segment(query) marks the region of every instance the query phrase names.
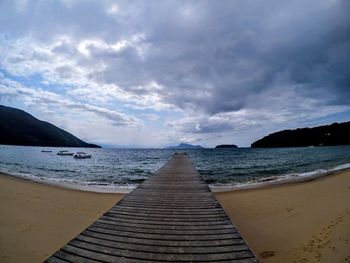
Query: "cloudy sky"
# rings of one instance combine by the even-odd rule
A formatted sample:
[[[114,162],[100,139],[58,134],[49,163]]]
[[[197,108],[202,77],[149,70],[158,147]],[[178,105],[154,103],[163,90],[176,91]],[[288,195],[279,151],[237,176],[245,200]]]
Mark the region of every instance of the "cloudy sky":
[[[161,147],[182,142],[213,146],[220,143],[234,143],[240,146],[248,146],[255,140],[269,133],[283,129],[325,124],[350,120],[350,0],[303,0],[287,1],[275,0],[255,1],[249,0],[221,1],[111,1],[48,0],[44,1],[0,0],[0,104],[20,108],[43,120],[49,121],[87,141],[109,146],[138,147]]]

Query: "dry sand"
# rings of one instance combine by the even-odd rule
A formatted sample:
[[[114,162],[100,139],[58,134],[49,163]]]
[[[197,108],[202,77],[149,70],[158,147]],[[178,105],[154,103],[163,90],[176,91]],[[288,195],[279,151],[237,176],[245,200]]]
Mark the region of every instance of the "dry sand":
[[[30,263],[41,262],[78,234],[114,205],[124,194],[110,194],[96,193],[65,189],[0,175],[0,263],[15,263],[26,262]]]
[[[215,194],[218,199],[239,230],[262,262],[350,262],[350,170],[308,182],[268,187],[261,189],[235,191]],[[121,198],[124,194],[103,194],[64,189],[4,176],[0,176],[0,262],[40,262],[83,230]]]
[[[235,225],[262,262],[350,262],[350,170],[311,181],[270,187],[260,189],[236,191],[221,193],[215,195]]]

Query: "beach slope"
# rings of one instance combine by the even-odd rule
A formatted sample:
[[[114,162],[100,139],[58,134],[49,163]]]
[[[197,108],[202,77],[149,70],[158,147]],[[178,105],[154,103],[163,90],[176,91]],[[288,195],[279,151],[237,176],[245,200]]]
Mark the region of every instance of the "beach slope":
[[[349,170],[310,181],[274,186],[258,189],[216,193],[217,198],[235,225],[262,262],[350,262],[350,172]]]
[[[96,193],[60,188],[19,179],[3,175],[0,175],[0,260],[1,263],[41,262],[54,252],[73,238],[119,201],[123,194],[112,194]]]

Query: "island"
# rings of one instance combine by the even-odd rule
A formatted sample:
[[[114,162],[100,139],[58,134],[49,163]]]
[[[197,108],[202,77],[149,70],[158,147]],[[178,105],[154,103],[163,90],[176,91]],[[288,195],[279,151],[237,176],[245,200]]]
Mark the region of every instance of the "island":
[[[180,144],[176,146],[171,146],[165,148],[167,149],[203,149],[203,147],[199,145],[193,145],[184,143],[180,143]]]
[[[273,133],[263,138],[252,143],[251,147],[254,148],[286,147],[296,147],[319,146],[327,146],[346,145],[350,145],[350,120],[349,122],[339,123],[334,123],[330,125],[321,126],[310,128],[300,128],[293,130],[285,130]]]
[[[0,105],[0,144],[11,145],[34,146],[68,147],[78,147],[101,148],[98,145],[87,143],[68,132],[55,126],[51,123],[39,120],[28,113],[19,109]]]
[[[231,149],[238,148],[238,146],[233,144],[221,144],[223,145],[218,145],[214,148],[219,149]]]

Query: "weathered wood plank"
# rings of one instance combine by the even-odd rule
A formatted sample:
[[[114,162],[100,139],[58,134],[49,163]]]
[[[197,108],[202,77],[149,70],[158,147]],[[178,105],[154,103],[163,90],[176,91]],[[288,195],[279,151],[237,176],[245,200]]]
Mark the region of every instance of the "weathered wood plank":
[[[140,228],[123,226],[119,224],[115,224],[105,223],[96,222],[92,225],[97,227],[119,231],[124,231],[142,233],[146,233],[167,234],[188,235],[206,235],[204,234],[213,235],[226,234],[236,232],[238,232],[233,228],[216,229],[212,230],[208,229],[196,230],[185,230],[187,229],[175,230],[170,228],[164,229],[158,229]]]
[[[246,247],[242,250],[236,251],[232,251],[217,253],[205,253],[205,248],[202,248],[202,253],[198,254],[174,253],[175,254],[169,253],[143,252],[133,250],[131,255],[130,250],[117,248],[109,247],[99,244],[95,244],[79,241],[81,240],[73,239],[66,247],[71,251],[73,251],[79,255],[89,257],[93,254],[99,260],[110,262],[115,262],[115,257],[121,257],[130,258],[151,260],[169,262],[167,261],[197,262],[201,262],[209,259],[213,261],[247,258],[252,256],[252,254]]]
[[[106,216],[118,218],[122,218],[140,220],[164,221],[179,222],[203,222],[223,220],[228,220],[228,218],[225,214],[213,215],[209,215],[193,216],[195,215],[187,216],[167,216],[140,214],[136,214],[124,213],[110,211],[104,215]]]
[[[51,263],[65,263],[70,262],[62,259],[60,259],[54,256],[51,257],[44,262]]]
[[[120,212],[127,212],[137,214],[139,213],[144,214],[165,215],[170,215],[168,216],[175,215],[182,215],[186,216],[195,215],[203,215],[220,214],[224,213],[223,209],[219,208],[210,209],[198,210],[193,210],[191,209],[187,210],[183,209],[179,210],[163,209],[149,209],[134,207],[127,207],[119,205],[119,206],[111,208],[110,212],[111,211]]]
[[[62,249],[56,252],[54,256],[55,257],[56,257],[67,262],[86,263],[99,263],[102,261],[95,260],[91,258],[89,258],[83,257],[65,250],[63,247]],[[48,260],[50,260],[49,258]]]
[[[239,238],[235,239],[211,240],[191,240],[187,241],[171,240],[164,240],[152,239],[154,240],[127,237],[123,237],[119,236],[96,232],[90,230],[86,230],[81,234],[88,236],[94,237],[107,240],[120,242],[137,244],[161,246],[174,247],[209,247],[222,246],[233,245],[237,243],[237,240],[243,240]]]
[[[168,225],[140,224],[127,222],[123,222],[114,220],[103,219],[101,218],[95,221],[98,223],[101,222],[106,224],[124,226],[134,228],[152,229],[171,230],[201,230],[209,230],[230,229],[235,228],[231,225],[226,224],[220,225],[208,225],[204,226],[200,225],[190,225],[186,226],[182,225]]]
[[[239,238],[240,236],[237,232],[225,234],[218,234],[196,235],[189,235],[165,234],[158,234],[154,233],[150,234],[148,233],[134,232],[122,231],[120,230],[118,231],[110,229],[107,229],[95,226],[90,226],[89,230],[93,231],[98,233],[107,234],[123,237],[128,237],[144,239],[163,240],[186,241],[191,241],[196,240],[200,241],[213,240],[218,240],[231,239]]]
[[[101,239],[93,237],[83,235],[79,235],[76,239],[81,241],[91,243],[97,245],[102,245],[108,247],[144,252],[169,253],[174,253],[195,254],[203,254],[203,247],[176,247],[160,246],[144,245],[128,243],[124,243]],[[237,240],[237,244],[233,245],[224,246],[206,247],[205,250],[205,254],[210,253],[229,252],[246,250],[249,248],[241,240]]]
[[[205,218],[222,217],[226,217],[225,213],[222,211],[217,212],[213,213],[201,214],[182,214],[182,215],[179,213],[175,214],[171,214],[167,213],[166,214],[162,213],[138,213],[134,211],[123,211],[111,209],[109,212],[110,214],[121,215],[137,216],[141,216],[153,218],[201,218]]]
[[[220,207],[214,208],[208,208],[208,207],[200,209],[200,208],[187,209],[185,208],[172,209],[168,208],[154,208],[138,207],[123,206],[123,205],[119,203],[118,206],[113,207],[112,209],[115,210],[119,209],[123,210],[142,211],[150,212],[154,211],[156,213],[172,213],[176,214],[180,213],[189,214],[206,213],[218,211],[222,211],[224,210]]]
[[[187,226],[198,225],[202,226],[217,225],[221,225],[228,224],[230,223],[229,219],[227,219],[211,221],[208,220],[196,222],[183,222],[171,221],[149,220],[143,219],[145,220],[139,219],[140,220],[126,218],[106,216],[105,215],[100,218],[105,219],[107,219],[111,221],[120,222],[128,222],[143,225],[158,225],[179,226]]]

